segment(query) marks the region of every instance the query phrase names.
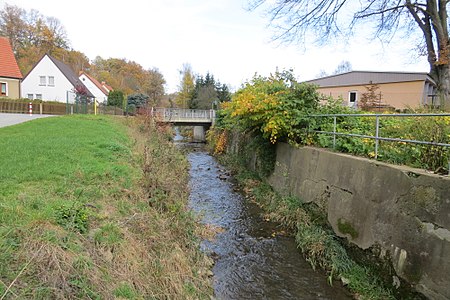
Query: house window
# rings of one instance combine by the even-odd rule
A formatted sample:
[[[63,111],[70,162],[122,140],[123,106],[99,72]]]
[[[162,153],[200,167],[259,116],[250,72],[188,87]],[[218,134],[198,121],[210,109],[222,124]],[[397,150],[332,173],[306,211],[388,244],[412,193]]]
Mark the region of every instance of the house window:
[[[1,83],[1,87],[0,96],[7,96],[7,83],[5,82],[1,82],[0,85]]]
[[[39,85],[41,86],[45,86],[46,84],[46,76],[40,76],[40,81]]]
[[[54,86],[54,76],[48,76],[48,86]]]
[[[27,98],[31,100],[33,100],[33,94],[27,94]]]
[[[349,102],[351,103],[355,103],[357,98],[357,92],[352,91],[350,92],[349,93]]]
[[[36,99],[38,100],[42,100],[42,94],[36,94]]]

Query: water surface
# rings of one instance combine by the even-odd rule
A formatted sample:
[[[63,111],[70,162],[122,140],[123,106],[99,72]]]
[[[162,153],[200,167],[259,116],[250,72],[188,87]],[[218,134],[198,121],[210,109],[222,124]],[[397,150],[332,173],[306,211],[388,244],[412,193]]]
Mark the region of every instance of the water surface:
[[[245,199],[235,188],[230,177],[224,168],[216,162],[214,158],[197,146],[187,155],[191,165],[190,174],[190,206],[201,218],[204,223],[223,228],[213,241],[204,241],[201,248],[215,259],[213,271],[215,298],[220,299],[352,299],[345,289],[341,288],[339,282],[335,283],[333,287],[327,284],[326,275],[322,272],[314,271],[301,255],[293,238],[277,234],[280,230],[276,224],[265,221],[259,208]]]

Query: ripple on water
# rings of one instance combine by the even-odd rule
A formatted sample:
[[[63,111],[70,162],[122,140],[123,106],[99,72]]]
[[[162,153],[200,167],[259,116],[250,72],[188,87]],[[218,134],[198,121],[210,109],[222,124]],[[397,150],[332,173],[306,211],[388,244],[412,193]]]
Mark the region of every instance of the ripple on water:
[[[221,227],[225,230],[218,234],[213,241],[203,241],[202,248],[206,252],[214,254],[216,261],[213,269],[215,296],[220,299],[352,299],[342,287],[333,287],[329,286],[323,273],[312,270],[309,264],[305,261],[297,248],[293,238],[280,236],[272,237],[272,233],[277,229],[275,224],[261,221],[261,212],[259,208],[252,204],[245,201],[241,195],[233,190],[233,185],[222,176],[222,168],[207,152],[197,151],[187,155],[191,165],[190,176],[190,208],[201,215],[204,223]]]

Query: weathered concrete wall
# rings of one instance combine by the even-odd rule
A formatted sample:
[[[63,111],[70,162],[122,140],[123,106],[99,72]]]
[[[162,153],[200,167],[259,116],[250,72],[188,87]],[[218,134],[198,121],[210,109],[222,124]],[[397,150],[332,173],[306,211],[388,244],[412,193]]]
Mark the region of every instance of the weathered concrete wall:
[[[431,299],[450,299],[450,178],[427,173],[421,170],[386,164],[370,160],[308,147],[297,149],[285,144],[278,144],[277,149],[277,161],[274,173],[270,176],[269,180],[273,187],[280,192],[295,195],[307,202],[314,202],[328,211],[329,221],[337,235],[348,238],[352,242],[364,249],[377,245],[381,246],[385,253],[391,255],[394,267],[398,275],[414,285],[418,290]]]

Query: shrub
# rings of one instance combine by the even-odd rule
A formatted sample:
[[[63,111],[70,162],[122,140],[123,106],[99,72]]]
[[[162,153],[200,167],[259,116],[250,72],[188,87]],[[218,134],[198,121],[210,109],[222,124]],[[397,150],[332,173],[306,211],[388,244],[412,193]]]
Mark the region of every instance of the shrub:
[[[268,77],[256,76],[235,94],[231,102],[224,104],[226,112],[229,116],[235,118],[235,124],[238,122],[243,129],[260,129],[264,137],[269,139],[273,143],[279,140],[286,140],[290,139],[301,140],[308,123],[307,115],[315,109],[319,102],[319,95],[316,91],[315,86],[303,83],[298,83],[291,72],[288,71],[278,72]]]
[[[125,98],[123,93],[122,91],[114,90],[116,91],[112,91],[108,94],[107,105],[110,106],[115,106],[121,108],[123,108]]]

